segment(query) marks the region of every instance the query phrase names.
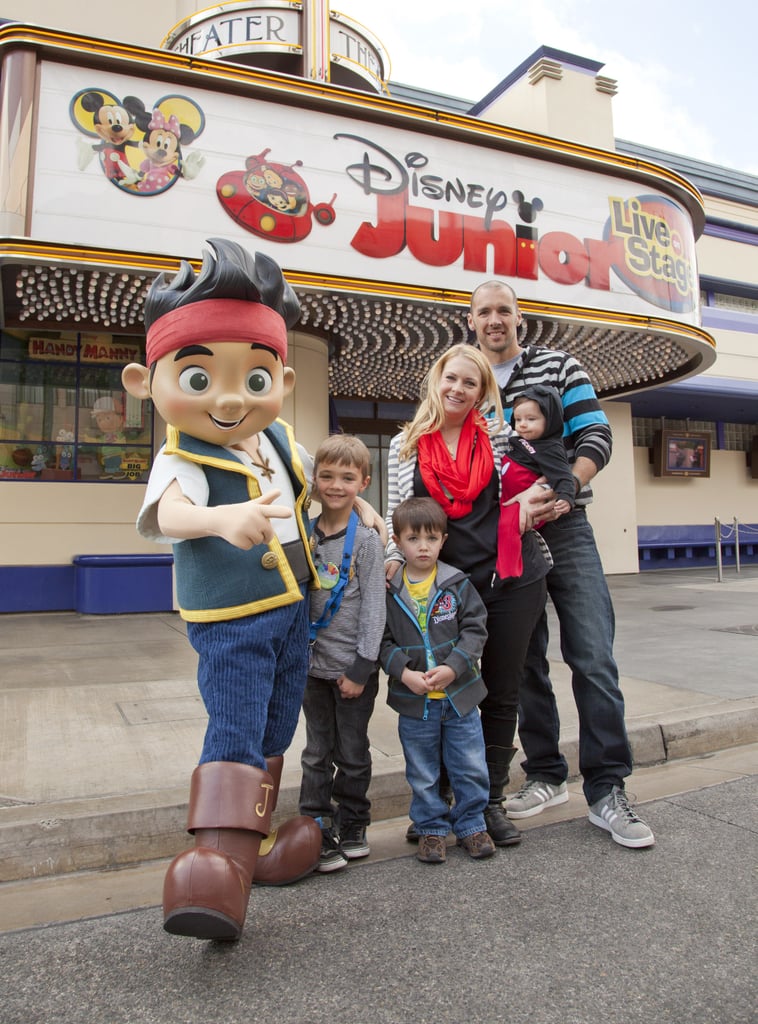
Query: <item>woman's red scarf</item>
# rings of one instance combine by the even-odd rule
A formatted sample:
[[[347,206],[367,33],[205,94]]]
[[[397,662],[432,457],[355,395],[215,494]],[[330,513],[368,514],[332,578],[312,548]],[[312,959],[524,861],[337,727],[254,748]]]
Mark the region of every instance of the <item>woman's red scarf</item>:
[[[422,479],[429,493],[440,505],[449,518],[460,519],[470,512],[474,501],[489,483],[494,469],[494,458],[484,419],[480,414],[473,410],[466,416],[460,436],[455,460],[451,455],[439,430],[421,436],[418,442],[417,457]]]

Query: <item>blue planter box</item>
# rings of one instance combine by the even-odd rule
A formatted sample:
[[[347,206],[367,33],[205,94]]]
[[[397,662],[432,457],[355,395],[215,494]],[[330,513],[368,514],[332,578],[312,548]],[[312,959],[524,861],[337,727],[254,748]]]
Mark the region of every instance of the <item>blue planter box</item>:
[[[167,611],[173,610],[172,566],[173,555],[80,555],[73,558],[75,577],[75,611],[85,614],[110,614]]]

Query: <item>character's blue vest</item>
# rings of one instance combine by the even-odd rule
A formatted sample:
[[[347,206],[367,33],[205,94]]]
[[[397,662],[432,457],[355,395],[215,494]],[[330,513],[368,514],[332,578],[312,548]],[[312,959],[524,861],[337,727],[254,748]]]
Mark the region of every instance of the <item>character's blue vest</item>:
[[[241,618],[302,600],[302,593],[279,540],[275,536],[270,542],[257,545],[248,550],[239,549],[222,538],[212,537],[183,540],[173,545],[178,603],[182,618],[188,621],[207,622]],[[201,465],[208,481],[210,506],[243,502],[261,496],[260,486],[252,471],[225,448],[187,436],[169,425],[165,451]],[[295,497],[294,514],[313,583],[317,586],[317,574],[311,558],[308,541],[307,484],[291,427],[282,420],[278,420],[264,431],[287,468]]]

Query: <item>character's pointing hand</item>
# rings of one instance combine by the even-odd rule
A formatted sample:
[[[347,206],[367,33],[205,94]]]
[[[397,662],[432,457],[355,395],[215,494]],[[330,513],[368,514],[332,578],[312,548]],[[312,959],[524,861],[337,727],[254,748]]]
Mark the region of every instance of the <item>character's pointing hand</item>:
[[[182,492],[177,482],[173,481],[162,497],[159,507],[158,519],[160,528],[165,535],[180,539],[216,536],[243,550],[247,550],[260,543],[268,543],[274,535],[274,528],[271,520],[277,518],[290,518],[293,513],[290,507],[271,503],[280,496],[280,490],[272,490],[261,497],[246,502],[206,507],[194,505]]]

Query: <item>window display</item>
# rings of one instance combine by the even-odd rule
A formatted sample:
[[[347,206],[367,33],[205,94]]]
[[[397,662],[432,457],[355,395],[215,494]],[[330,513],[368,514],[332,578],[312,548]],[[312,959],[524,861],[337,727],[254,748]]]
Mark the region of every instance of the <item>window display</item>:
[[[146,480],[152,461],[152,405],[132,399],[121,387],[122,365],[144,356],[144,341],[135,339],[67,332],[10,333],[0,335],[0,480],[84,481],[89,482],[137,482]]]

